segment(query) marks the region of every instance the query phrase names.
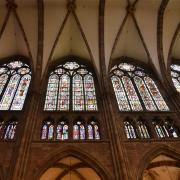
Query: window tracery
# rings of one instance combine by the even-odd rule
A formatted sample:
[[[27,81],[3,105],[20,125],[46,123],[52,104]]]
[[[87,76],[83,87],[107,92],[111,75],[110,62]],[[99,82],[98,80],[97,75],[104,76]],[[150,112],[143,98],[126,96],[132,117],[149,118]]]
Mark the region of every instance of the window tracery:
[[[93,76],[91,72],[87,70],[86,66],[79,64],[78,63],[73,61],[69,61],[64,64],[59,65],[54,71],[50,73],[48,84],[45,101],[44,110],[51,111],[57,110],[60,111],[66,111],[70,110],[77,111],[97,111],[97,104],[94,80]]]
[[[18,111],[22,110],[25,100],[28,90],[31,80],[31,72],[30,67],[26,64],[20,61],[12,61],[12,62],[5,64],[1,65],[0,68],[0,110],[14,110]]]
[[[178,64],[172,64],[170,67],[171,71],[171,75],[173,83],[177,91],[180,92],[180,65]]]
[[[144,111],[142,110],[151,111],[169,111],[169,109],[167,105],[157,87],[153,79],[150,78],[143,68],[127,63],[121,63],[118,65],[116,65],[111,69],[110,74],[112,83],[118,104],[119,110],[122,111]]]

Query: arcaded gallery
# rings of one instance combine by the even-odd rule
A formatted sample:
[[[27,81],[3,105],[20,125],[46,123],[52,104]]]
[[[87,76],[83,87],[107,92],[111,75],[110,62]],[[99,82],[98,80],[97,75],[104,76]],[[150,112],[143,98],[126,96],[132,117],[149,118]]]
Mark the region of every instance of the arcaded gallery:
[[[180,0],[0,0],[0,180],[180,180]]]

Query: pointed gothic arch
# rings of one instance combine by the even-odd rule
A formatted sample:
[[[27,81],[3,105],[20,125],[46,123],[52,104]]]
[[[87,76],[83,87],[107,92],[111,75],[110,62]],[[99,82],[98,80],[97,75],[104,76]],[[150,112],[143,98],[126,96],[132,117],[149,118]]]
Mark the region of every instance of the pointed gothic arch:
[[[111,177],[107,170],[102,166],[100,162],[99,162],[93,157],[86,152],[84,152],[78,148],[72,147],[68,147],[61,150],[59,150],[54,153],[50,155],[49,156],[46,160],[46,161],[43,166],[39,168],[40,170],[34,175],[34,179],[39,179],[47,170],[55,165],[56,165],[56,163],[65,158],[72,157],[73,157],[79,160],[84,164],[89,167],[96,172],[99,177],[103,180],[107,180],[112,178]]]
[[[140,162],[137,173],[137,180],[141,180],[142,179],[144,170],[147,168],[149,163],[155,158],[160,155],[164,155],[168,157],[172,158],[178,161],[180,161],[180,152],[179,152],[175,149],[165,145],[160,145],[153,148],[144,155],[139,162]]]

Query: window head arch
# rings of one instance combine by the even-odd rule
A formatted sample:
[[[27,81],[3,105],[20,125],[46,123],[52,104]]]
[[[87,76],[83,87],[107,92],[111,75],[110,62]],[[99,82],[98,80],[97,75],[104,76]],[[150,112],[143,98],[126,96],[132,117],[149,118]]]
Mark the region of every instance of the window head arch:
[[[5,64],[0,65],[0,110],[10,110],[14,111],[14,110],[18,111],[22,110],[25,100],[29,87],[31,80],[31,71],[29,65],[19,60],[15,60]]]
[[[120,64],[113,66],[113,67],[110,71],[110,73],[111,79],[115,94],[118,105],[120,111],[144,111],[142,110],[149,111],[169,111],[169,109],[160,92],[154,81],[143,68],[127,63],[120,63]]]
[[[171,71],[171,75],[173,83],[177,91],[180,93],[180,64],[179,64],[175,63],[177,64],[172,64],[170,67]]]
[[[56,110],[61,111],[66,111],[70,110],[77,111],[96,111],[98,110],[97,105],[96,94],[94,80],[92,72],[89,71],[86,66],[78,63],[74,61],[69,61],[65,63],[58,66],[51,72],[49,77],[44,108],[44,110],[52,111]]]

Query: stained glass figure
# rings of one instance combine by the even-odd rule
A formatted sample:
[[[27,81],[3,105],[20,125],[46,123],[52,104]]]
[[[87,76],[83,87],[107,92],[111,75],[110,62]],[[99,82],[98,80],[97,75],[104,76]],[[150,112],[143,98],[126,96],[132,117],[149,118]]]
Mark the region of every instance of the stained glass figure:
[[[84,110],[84,99],[83,84],[82,77],[79,75],[75,75],[73,78],[73,110],[80,111]]]
[[[98,140],[100,139],[100,135],[99,128],[97,124],[95,124],[94,127],[94,137],[97,141]]]
[[[160,111],[168,111],[169,109],[166,103],[160,93],[158,89],[153,80],[149,77],[146,77],[144,78],[147,86],[157,106]]]
[[[85,129],[84,125],[81,124],[80,127],[80,139],[83,139],[81,140],[85,139]]]
[[[47,90],[45,103],[44,108],[44,110],[51,111],[57,110],[60,111],[66,111],[70,110],[77,111],[97,111],[97,105],[96,94],[95,90],[94,79],[91,72],[88,71],[84,65],[79,64],[75,62],[70,61],[60,65],[53,71],[50,74]]]
[[[73,128],[73,139],[75,139],[75,140],[79,139],[79,126],[78,125],[74,125]]]
[[[171,119],[167,118],[168,120],[167,119],[164,123],[165,129],[167,133],[168,135],[169,133],[169,137],[173,137],[176,138],[178,137],[178,128],[174,126],[174,123]]]
[[[55,139],[54,138],[54,126],[52,122],[50,121],[45,121],[42,127],[41,135],[41,139],[44,140],[48,139],[49,140]]]
[[[172,80],[177,91],[180,92],[180,65],[178,64],[173,64],[170,66],[171,70],[171,74]]]
[[[146,126],[142,121],[138,121],[137,124],[138,129],[140,137],[143,138],[150,138],[150,136]]]
[[[0,96],[1,94],[8,79],[8,75],[7,74],[4,74],[0,75]]]
[[[59,140],[67,140],[68,138],[68,125],[63,121],[61,121],[58,125],[56,131],[56,139]]]
[[[121,111],[140,111],[144,110],[151,111],[169,111],[169,109],[167,105],[157,87],[155,83],[149,76],[145,71],[143,68],[126,63],[121,63],[117,66],[116,64],[110,71],[111,79],[119,109]]]
[[[112,76],[111,79],[115,93],[119,108],[120,111],[129,111],[130,109],[130,108],[125,92],[121,82],[120,78],[115,76]]]
[[[99,140],[100,138],[99,127],[95,121],[91,121],[88,125],[88,139],[92,139]]]
[[[93,139],[94,137],[93,132],[94,134],[93,129],[92,125],[88,125],[88,139]]]
[[[154,121],[153,123],[156,133],[159,138],[162,138],[169,137],[169,135],[168,130],[167,130],[165,125],[158,123]]]
[[[126,135],[128,139],[137,138],[134,127],[133,126],[129,121],[124,121],[125,131]]]
[[[30,83],[31,79],[31,76],[29,75],[24,75],[21,79],[20,83],[15,96],[11,107],[11,110],[22,110],[24,103],[27,93]]]
[[[136,92],[132,83],[131,79],[129,77],[125,76],[123,76],[122,79],[122,81],[124,85],[126,92],[127,93],[130,104],[133,111],[139,111],[143,110],[140,102]]]
[[[73,129],[73,139],[78,140],[78,139],[82,140],[85,139],[85,128],[83,124],[81,123],[83,122],[78,121],[74,124]]]
[[[4,134],[4,139],[8,139],[11,140],[15,138],[15,134],[17,125],[17,121],[12,121],[8,122],[8,124],[6,125],[5,136]]]
[[[85,100],[86,110],[90,111],[93,110],[97,110],[97,106],[96,95],[95,91],[94,82],[92,75],[91,75],[88,74],[84,76],[84,84],[85,96]]]
[[[2,139],[3,138],[5,126],[4,125],[4,121],[0,121],[0,139]]]
[[[49,78],[47,90],[45,103],[44,110],[56,110],[57,100],[58,87],[59,79],[57,75],[51,75]]]
[[[148,111],[153,111],[157,110],[157,109],[147,89],[143,80],[141,80],[143,79],[137,76],[135,76],[134,79],[135,82],[141,96],[141,98],[142,98],[146,108]]]
[[[69,104],[70,88],[70,79],[68,75],[62,75],[60,78],[59,90],[58,105],[57,110],[69,110]]]
[[[41,139],[43,140],[47,138],[48,126],[46,123],[45,126],[44,124],[42,128],[42,132]]]
[[[14,61],[7,64],[4,64],[0,66],[0,110],[18,110],[16,111],[22,110],[25,100],[29,87],[31,79],[31,71],[28,65],[20,61]]]
[[[51,124],[49,127],[48,135],[48,139],[53,139],[54,133],[54,126]]]

